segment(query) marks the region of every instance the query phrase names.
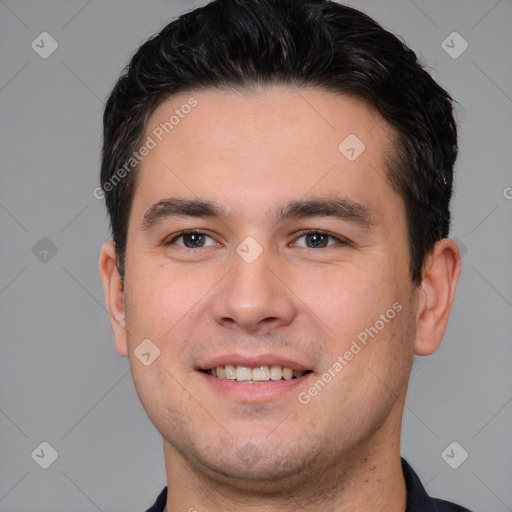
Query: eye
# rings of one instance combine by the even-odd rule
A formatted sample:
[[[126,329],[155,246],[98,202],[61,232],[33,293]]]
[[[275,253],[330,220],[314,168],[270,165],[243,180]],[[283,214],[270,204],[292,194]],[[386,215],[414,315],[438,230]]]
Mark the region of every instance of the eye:
[[[206,234],[201,232],[195,231],[185,231],[180,233],[164,243],[165,246],[174,245],[192,249],[213,246],[217,244],[213,238]]]
[[[324,248],[332,246],[339,244],[344,245],[348,245],[348,241],[321,231],[308,231],[302,233],[296,240],[294,244],[301,247],[314,248]],[[299,243],[297,242],[302,239],[304,239],[304,243]]]

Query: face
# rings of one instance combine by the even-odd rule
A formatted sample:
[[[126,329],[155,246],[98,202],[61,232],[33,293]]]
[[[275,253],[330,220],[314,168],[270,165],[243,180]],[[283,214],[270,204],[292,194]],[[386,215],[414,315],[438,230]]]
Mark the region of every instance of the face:
[[[356,99],[315,89],[298,91],[277,86],[254,93],[199,92],[172,97],[154,112],[146,133],[156,144],[143,159],[129,221],[124,298],[126,329],[115,337],[118,351],[129,356],[135,387],[147,414],[161,434],[168,454],[174,453],[195,468],[245,479],[269,479],[321,471],[358,447],[375,448],[379,436],[397,439],[405,392],[412,359],[417,313],[417,293],[410,280],[406,219],[403,203],[386,180],[385,154],[392,146],[391,129],[380,116]],[[172,128],[161,128],[174,115]]]

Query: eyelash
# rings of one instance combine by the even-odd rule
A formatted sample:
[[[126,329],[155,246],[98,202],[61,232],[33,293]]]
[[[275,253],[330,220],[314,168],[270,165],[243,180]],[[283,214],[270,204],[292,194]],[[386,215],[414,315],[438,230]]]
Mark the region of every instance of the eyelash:
[[[338,243],[325,247],[319,247],[322,249],[338,245],[347,246],[351,245],[350,241],[342,237],[334,235],[326,231],[320,230],[313,230],[304,230],[300,231],[295,239],[295,242],[301,238],[305,236],[310,235],[317,234],[326,236],[336,241]],[[169,246],[175,244],[176,241],[185,236],[194,234],[203,235],[213,239],[214,238],[202,231],[196,230],[185,230],[177,234],[169,240],[164,242],[163,246]],[[193,249],[195,248],[182,247],[185,249]],[[310,249],[315,249],[310,247],[304,247]],[[199,249],[203,247],[199,247],[195,249]]]

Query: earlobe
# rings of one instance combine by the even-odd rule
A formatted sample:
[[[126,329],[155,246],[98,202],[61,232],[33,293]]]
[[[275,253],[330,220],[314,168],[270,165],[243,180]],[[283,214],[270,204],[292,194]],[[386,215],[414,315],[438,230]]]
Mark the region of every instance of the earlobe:
[[[419,292],[417,323],[415,346],[414,354],[419,355],[428,355],[432,353],[439,347],[446,329],[454,298],[461,267],[460,253],[457,245],[453,240],[445,238],[437,242],[427,259],[424,266],[424,272]]]
[[[104,286],[106,303],[109,314],[111,325],[113,331],[115,348],[122,356],[128,356],[126,330],[123,284],[117,268],[117,254],[114,242],[110,241],[103,244],[100,255],[98,265],[98,269]]]

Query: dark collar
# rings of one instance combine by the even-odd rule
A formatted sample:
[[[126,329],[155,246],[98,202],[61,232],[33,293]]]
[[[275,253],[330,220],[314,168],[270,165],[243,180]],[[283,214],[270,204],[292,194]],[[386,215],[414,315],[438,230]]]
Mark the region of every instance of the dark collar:
[[[419,478],[405,459],[401,458],[401,462],[407,491],[406,512],[470,512],[469,510],[453,503],[443,500],[429,497]]]

